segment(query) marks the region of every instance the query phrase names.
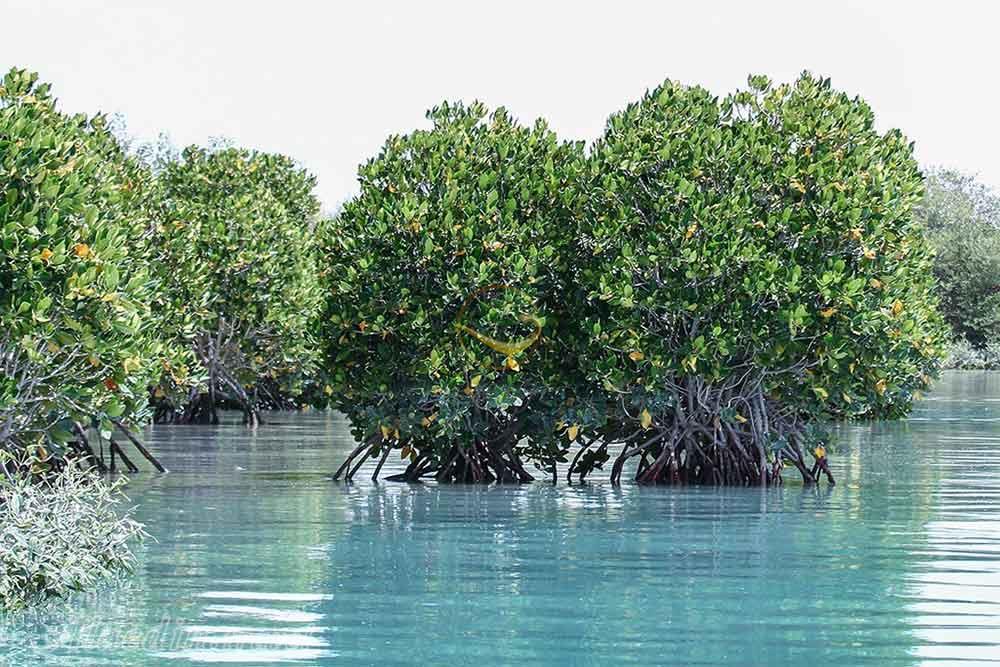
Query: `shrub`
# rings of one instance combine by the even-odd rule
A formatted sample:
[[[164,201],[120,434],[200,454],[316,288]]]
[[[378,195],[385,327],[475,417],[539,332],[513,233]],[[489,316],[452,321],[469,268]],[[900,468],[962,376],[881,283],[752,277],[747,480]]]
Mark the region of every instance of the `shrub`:
[[[606,423],[593,425],[598,440],[625,443],[611,473],[617,482],[627,459],[638,457],[638,482],[771,484],[780,481],[780,462],[790,460],[810,483],[825,464],[825,449],[816,449],[817,462],[810,471],[802,456],[812,424],[829,417],[905,414],[916,392],[927,384],[942,351],[943,333],[932,292],[931,253],[911,213],[923,190],[910,143],[897,131],[878,134],[868,104],[831,89],[829,82],[805,74],[792,85],[774,85],[764,77],[750,77],[750,88],[719,100],[706,91],[667,82],[611,118],[593,153],[595,177],[577,256],[588,299],[574,309],[583,314],[583,341],[576,354],[591,381],[609,394]]]
[[[110,485],[94,474],[70,464],[59,475],[37,478],[26,470],[10,475],[0,475],[0,610],[11,611],[52,598],[61,598],[73,592],[91,589],[103,579],[133,569],[134,559],[129,542],[145,536],[143,527],[132,518],[130,511],[121,511],[122,503],[128,501],[121,492],[122,479]]]
[[[145,257],[147,223],[136,200],[148,175],[126,155],[108,131],[105,117],[66,116],[58,111],[48,85],[37,82],[37,74],[11,69],[0,87],[0,418],[0,449],[14,450],[43,441],[60,452],[69,435],[69,422],[97,420],[105,432],[111,431],[110,420],[140,416],[146,405],[146,386],[160,353],[148,310],[152,288]]]
[[[990,342],[981,348],[974,347],[964,339],[958,339],[949,346],[947,356],[943,364],[943,368],[958,370],[1000,370],[1000,344]]]
[[[558,332],[565,321],[569,248],[574,231],[577,173],[585,167],[581,145],[560,142],[542,121],[525,128],[501,108],[491,114],[479,104],[444,104],[427,113],[433,128],[389,138],[379,155],[359,168],[360,193],[323,232],[330,298],[323,337],[328,346],[328,368],[339,406],[349,417],[360,444],[338,472],[351,479],[367,458],[378,458],[375,477],[392,450],[411,460],[403,479],[413,480],[432,475],[443,481],[525,481],[533,478],[523,465],[526,457],[547,466],[562,453],[551,447],[550,404],[564,399],[566,350]]]
[[[794,85],[773,86],[765,77],[752,77],[750,89],[719,100],[705,91],[668,82],[612,118],[588,160],[576,144],[560,144],[542,124],[522,129],[501,111],[486,120],[483,107],[443,106],[431,112],[432,129],[389,139],[381,155],[360,169],[361,194],[347,205],[328,235],[331,294],[326,334],[333,376],[361,443],[336,474],[352,477],[368,457],[379,458],[374,477],[393,448],[412,460],[401,480],[432,474],[441,481],[524,481],[523,458],[549,470],[579,444],[568,472],[583,477],[609,458],[609,446],[622,446],[611,472],[618,483],[627,460],[638,457],[638,482],[780,484],[782,463],[792,462],[809,484],[830,470],[813,426],[830,417],[903,415],[938,364],[945,330],[935,309],[930,250],[911,213],[923,186],[909,145],[897,130],[879,135],[867,104],[832,90],[828,82],[804,75]],[[802,450],[815,443],[811,469]],[[519,319],[536,325],[531,335]]]
[[[186,149],[180,160],[168,163],[158,175],[159,218],[154,241],[160,254],[156,261],[162,287],[155,305],[166,321],[164,337],[187,355],[187,363],[171,366],[157,390],[160,420],[217,422],[216,406],[224,400],[242,407],[248,423],[257,424],[259,407],[269,394],[297,393],[317,360],[312,331],[321,303],[311,226],[319,205],[312,192],[315,179],[284,156],[232,148],[211,151],[193,147]]]

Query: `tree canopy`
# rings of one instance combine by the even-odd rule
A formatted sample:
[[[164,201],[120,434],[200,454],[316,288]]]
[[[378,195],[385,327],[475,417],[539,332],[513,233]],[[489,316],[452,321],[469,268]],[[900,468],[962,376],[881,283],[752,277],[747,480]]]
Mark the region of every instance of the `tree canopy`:
[[[553,475],[561,462],[582,479],[617,453],[610,475],[616,483],[633,462],[637,482],[779,484],[783,465],[794,465],[808,484],[829,473],[820,425],[831,418],[902,416],[937,369],[948,330],[937,310],[936,273],[947,319],[956,333],[977,346],[1000,333],[995,197],[967,179],[936,171],[925,188],[909,143],[898,130],[878,132],[870,106],[807,73],[788,85],[754,75],[747,88],[722,97],[668,80],[611,117],[593,146],[559,139],[542,120],[525,126],[504,109],[447,102],[428,112],[429,128],[389,138],[379,153],[359,168],[360,192],[333,218],[320,218],[314,178],[288,157],[227,146],[130,152],[109,130],[105,117],[65,116],[34,75],[14,70],[0,89],[0,321],[6,334],[0,341],[0,443],[60,442],[66,426],[143,418],[150,393],[160,421],[216,422],[218,405],[238,406],[255,426],[260,408],[324,402],[346,412],[359,443],[337,474],[351,478],[372,458],[375,478],[392,451],[410,461],[400,480],[530,481],[530,466]],[[924,228],[938,241],[936,264]]]
[[[137,201],[149,174],[126,155],[108,131],[105,116],[70,116],[59,112],[48,85],[39,83],[35,74],[14,69],[3,78],[0,94],[0,371],[0,448],[41,444],[56,448],[70,437],[69,423],[98,421],[106,432],[111,429],[109,420],[140,416],[146,404],[146,387],[161,353],[149,309],[154,287],[146,257],[149,223]]]
[[[285,156],[233,148],[210,150],[189,146],[177,161],[168,162],[157,177],[157,223],[153,242],[159,254],[154,260],[161,287],[154,304],[165,320],[164,338],[183,350],[188,362],[170,369],[159,392],[179,391],[184,420],[214,421],[214,407],[223,396],[243,408],[253,422],[262,392],[296,392],[317,358],[312,332],[321,304],[312,225],[320,207],[312,191],[316,180]]]
[[[351,418],[361,444],[356,456],[387,454],[394,446],[412,459],[411,476],[432,468],[440,480],[531,479],[520,460],[520,437],[549,412],[540,407],[566,391],[561,375],[567,354],[556,333],[565,317],[565,304],[558,296],[571,286],[566,283],[578,173],[584,166],[582,146],[559,141],[544,123],[523,127],[502,109],[489,113],[483,105],[444,104],[428,112],[433,128],[389,138],[380,154],[359,169],[360,194],[347,204],[326,235],[331,293],[324,333],[340,406]]]
[[[440,479],[504,479],[488,470],[514,450],[547,470],[581,444],[570,471],[585,474],[608,458],[609,445],[623,445],[611,475],[617,481],[626,460],[637,456],[639,481],[778,483],[782,462],[793,462],[809,483],[825,468],[825,449],[814,449],[817,468],[809,469],[803,457],[812,424],[831,417],[903,414],[937,367],[944,329],[935,308],[930,250],[912,211],[922,195],[922,181],[908,141],[897,131],[878,133],[868,105],[807,74],[792,84],[774,85],[764,77],[751,77],[749,88],[722,98],[668,81],[608,120],[607,131],[586,155],[578,144],[561,143],[540,124],[527,132],[501,112],[485,122],[482,108],[445,105],[430,113],[435,128],[389,139],[381,155],[361,168],[361,194],[346,206],[338,222],[330,318],[333,367],[343,380],[344,405],[362,442],[344,469],[350,477],[367,457],[397,446],[413,459],[409,477],[433,473]],[[538,317],[539,342],[513,352],[496,343],[525,337],[532,315]]]
[[[928,381],[941,351],[941,325],[935,310],[929,248],[911,212],[921,195],[921,179],[909,144],[897,130],[879,135],[869,106],[831,88],[828,81],[804,75],[792,85],[775,85],[764,77],[750,77],[750,88],[719,99],[704,90],[667,82],[611,118],[592,154],[594,183],[580,238],[586,341],[577,356],[590,379],[609,392],[610,420],[648,432],[638,438],[646,444],[622,453],[652,460],[639,479],[660,482],[679,475],[706,475],[711,482],[733,470],[721,462],[735,457],[738,477],[766,481],[775,462],[788,458],[803,468],[804,426],[821,419],[847,415],[901,415]]]
[[[925,224],[936,252],[934,274],[937,280],[941,312],[956,338],[979,350],[1000,342],[1000,195],[980,184],[973,177],[953,171],[937,169],[930,172],[926,180],[926,194],[918,210],[918,216]]]

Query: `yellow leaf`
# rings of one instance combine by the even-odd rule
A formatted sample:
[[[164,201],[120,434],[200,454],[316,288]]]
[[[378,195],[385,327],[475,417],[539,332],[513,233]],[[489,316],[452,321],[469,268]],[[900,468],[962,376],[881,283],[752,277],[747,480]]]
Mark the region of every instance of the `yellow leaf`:
[[[696,372],[697,368],[697,364],[698,358],[696,355],[693,355],[683,360],[682,365],[690,369],[692,373]]]
[[[885,393],[887,386],[885,379],[881,379],[875,383],[875,389],[879,395],[883,395]]]
[[[869,260],[874,260],[876,256],[876,252],[872,249],[866,247],[863,252],[864,257]]]
[[[380,425],[380,428],[383,439],[389,439],[392,433],[392,428],[386,425]]]
[[[519,371],[520,369],[518,362],[512,357],[508,356],[505,361],[505,367],[512,371]]]
[[[822,459],[826,457],[826,450],[824,446],[818,445],[813,449],[813,454],[816,459]]]
[[[501,341],[487,336],[459,322],[453,323],[456,329],[467,334],[487,347],[507,356],[513,356],[525,350],[537,342],[541,335],[542,322],[538,317],[527,314],[520,314],[519,319],[534,326],[534,331],[526,337],[512,341]]]
[[[46,248],[41,251],[39,258],[44,262],[48,262],[54,254],[50,249]]]
[[[141,360],[137,357],[128,357],[123,362],[123,367],[126,373],[131,373],[140,369],[141,367]]]
[[[76,158],[71,158],[67,163],[60,167],[56,171],[57,175],[64,176],[72,172],[75,167],[76,162]]]
[[[570,441],[575,441],[578,435],[579,431],[579,425],[575,424],[567,428],[566,432],[568,437]]]
[[[331,396],[333,392],[333,388],[328,384],[324,386],[324,392],[327,396]]]
[[[96,357],[92,355],[90,355],[87,360],[90,365],[94,367],[100,366],[100,360]]]
[[[862,232],[860,228],[852,228],[849,233],[850,238],[856,241],[862,239]]]
[[[749,420],[745,417],[740,414],[736,414],[735,416],[735,420],[740,423],[745,423]]]
[[[640,361],[644,359],[644,354],[640,351],[634,351],[628,354],[630,359],[636,362]]]
[[[685,233],[685,240],[688,240],[694,236],[698,229],[698,225],[696,223],[690,225],[687,229]]]
[[[652,417],[648,409],[643,409],[640,415],[640,422],[644,430],[645,429],[649,429],[652,424]]]
[[[470,381],[470,386],[474,388],[478,387],[481,381],[482,377],[481,375],[478,375],[473,377]]]
[[[821,316],[828,319],[837,312],[837,308],[830,307],[820,311]]]
[[[59,345],[52,341],[47,342],[47,348],[50,353],[54,354],[58,353],[61,349]]]
[[[86,258],[90,256],[91,252],[90,248],[87,244],[83,243],[78,243],[73,246],[73,250],[77,257],[82,258]]]
[[[431,421],[429,418],[425,417],[421,419],[421,425],[426,428],[430,426],[431,425]]]
[[[828,397],[828,392],[824,388],[818,387],[813,387],[814,393],[822,400],[826,400]]]
[[[903,303],[898,299],[893,302],[892,308],[892,312],[895,317],[901,314],[904,308]]]
[[[876,289],[880,289],[882,288],[884,284],[879,280],[874,278],[873,277],[870,281],[870,285],[874,288]]]

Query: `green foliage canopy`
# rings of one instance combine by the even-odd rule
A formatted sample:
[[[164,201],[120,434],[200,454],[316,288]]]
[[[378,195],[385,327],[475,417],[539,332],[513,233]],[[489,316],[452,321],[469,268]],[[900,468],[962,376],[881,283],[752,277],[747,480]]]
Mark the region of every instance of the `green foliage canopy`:
[[[542,121],[529,128],[516,123],[503,108],[490,114],[479,103],[468,106],[443,104],[427,114],[434,127],[389,139],[380,154],[359,169],[360,194],[347,205],[325,233],[331,295],[325,335],[337,394],[342,395],[341,408],[352,418],[359,439],[387,442],[387,446],[407,442],[413,456],[444,457],[457,444],[466,447],[496,438],[502,431],[525,432],[521,420],[539,419],[548,413],[539,406],[563,393],[565,356],[557,334],[564,316],[568,252],[572,239],[577,176],[584,168],[582,145],[560,142]]]
[[[1000,196],[977,182],[970,176],[947,170],[934,170],[929,173],[926,182],[926,194],[918,210],[918,216],[929,229],[931,243],[935,249],[934,274],[937,280],[941,312],[956,337],[981,350],[1000,341]]]
[[[138,164],[128,158],[108,131],[105,117],[68,116],[58,111],[48,85],[39,83],[35,74],[14,69],[5,76],[0,91],[0,333],[0,446],[67,439],[66,429],[53,427],[68,418],[88,423],[96,417],[110,430],[107,419],[137,416],[145,407],[146,385],[161,354],[149,313],[152,286],[145,255],[148,224],[136,199],[150,176]]]
[[[434,128],[390,139],[379,156],[360,169],[361,191],[325,233],[331,294],[325,339],[338,392],[362,443],[345,464],[350,478],[365,459],[401,446],[418,478],[424,456],[439,480],[493,479],[488,475],[447,472],[456,460],[475,470],[514,450],[547,470],[579,441],[584,472],[608,458],[607,445],[625,443],[611,479],[629,457],[642,456],[637,479],[780,484],[780,458],[791,459],[809,482],[826,467],[822,448],[810,473],[801,455],[808,424],[830,417],[903,414],[939,364],[945,328],[935,309],[930,249],[912,214],[923,186],[910,145],[899,132],[877,133],[869,106],[831,88],[829,82],[804,74],[795,84],[774,86],[766,77],[751,77],[749,89],[719,99],[704,90],[667,82],[613,117],[588,157],[577,144],[560,143],[542,124],[523,129],[501,111],[488,118],[481,106],[445,105],[429,113]],[[542,318],[540,341],[514,354],[493,343],[525,337],[525,313]]]
[[[227,366],[228,377],[246,391],[262,381],[280,384],[283,390],[294,393],[316,360],[316,348],[311,332],[321,305],[312,227],[319,205],[313,193],[315,179],[285,156],[233,148],[213,150],[191,147],[184,150],[180,160],[169,162],[157,176],[158,212],[154,243],[158,253],[154,264],[162,286],[155,304],[166,320],[164,338],[186,353],[189,363],[168,369],[173,383],[181,387],[208,382],[212,365]]]
[[[674,406],[668,388],[691,376],[713,385],[743,373],[760,378],[766,395],[813,415],[901,414],[933,370],[941,350],[942,330],[935,308],[930,251],[911,212],[921,195],[921,180],[910,146],[898,130],[879,135],[869,106],[831,88],[828,81],[804,75],[792,85],[776,85],[764,77],[751,77],[749,89],[718,99],[705,90],[667,82],[610,119],[605,134],[594,148],[590,208],[582,218],[581,277],[587,292],[584,347],[577,354],[589,377],[607,390],[627,396],[622,412],[636,422],[643,407],[667,421]]]

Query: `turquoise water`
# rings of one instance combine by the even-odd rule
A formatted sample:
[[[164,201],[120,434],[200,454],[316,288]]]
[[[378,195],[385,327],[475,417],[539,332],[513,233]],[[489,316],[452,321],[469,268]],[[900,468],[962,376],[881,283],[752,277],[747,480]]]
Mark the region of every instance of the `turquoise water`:
[[[135,477],[129,493],[157,540],[141,547],[139,571],[130,582],[0,624],[0,665],[395,664],[947,665],[1000,664],[1000,374],[949,375],[906,423],[844,427],[833,460],[839,486],[812,490],[614,488],[599,479],[583,487],[537,483],[521,487],[481,488],[331,483],[327,478],[350,444],[343,422],[330,415],[278,415],[278,423],[251,434],[241,427],[155,427],[146,436],[172,472]]]

